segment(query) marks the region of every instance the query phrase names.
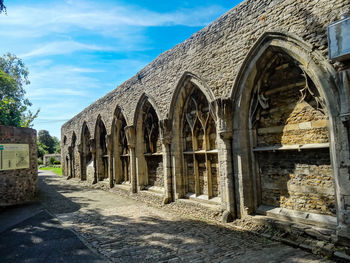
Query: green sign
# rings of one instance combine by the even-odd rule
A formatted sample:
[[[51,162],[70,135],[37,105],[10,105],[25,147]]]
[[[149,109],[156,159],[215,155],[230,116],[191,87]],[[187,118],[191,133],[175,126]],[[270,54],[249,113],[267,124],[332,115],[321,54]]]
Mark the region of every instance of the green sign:
[[[2,145],[0,145],[0,150],[4,150],[4,146]]]

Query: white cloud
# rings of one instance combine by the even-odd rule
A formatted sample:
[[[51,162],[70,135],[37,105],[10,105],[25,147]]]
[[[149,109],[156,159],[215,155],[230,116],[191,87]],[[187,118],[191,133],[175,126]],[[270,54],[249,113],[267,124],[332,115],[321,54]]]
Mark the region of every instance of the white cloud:
[[[27,43],[20,46],[23,59],[40,56],[69,54],[78,51],[112,51],[117,52],[124,51],[145,51],[152,47],[148,46],[149,40],[144,31],[146,27],[179,25],[188,26],[203,26],[209,23],[212,18],[217,16],[223,11],[221,7],[215,6],[204,7],[195,9],[183,9],[172,12],[162,13],[149,10],[133,5],[110,4],[94,1],[65,1],[53,3],[49,1],[42,4],[18,5],[12,5],[8,2],[8,15],[1,17],[0,26],[0,38],[19,47],[20,43]],[[96,43],[95,39],[103,40],[99,37],[114,39],[113,47],[105,46],[101,43]],[[90,35],[90,38],[78,38],[85,35]]]
[[[85,100],[93,101],[95,98],[95,92],[100,89],[103,84],[97,77],[95,78],[92,73],[103,72],[102,70],[66,65],[44,67],[42,66],[33,66],[29,65],[31,69],[29,77],[32,84],[26,87],[27,97],[32,101],[37,100],[40,104],[49,98],[59,98],[64,100],[71,96],[79,96],[79,99],[85,98]]]
[[[33,104],[32,110],[41,108],[39,118],[35,123],[35,129],[48,129],[52,135],[59,136],[60,125],[87,106],[114,88],[146,65],[150,58],[146,51],[152,50],[152,41],[149,37],[146,28],[178,25],[192,27],[206,25],[225,10],[217,6],[212,6],[193,9],[180,9],[166,13],[155,12],[135,5],[121,5],[114,1],[107,3],[103,1],[67,0],[52,0],[40,3],[36,1],[16,1],[18,5],[11,1],[7,2],[8,15],[0,17],[0,38],[2,42],[0,49],[3,53],[9,51],[19,55],[24,61],[30,72],[29,76],[31,83],[26,89],[28,98]],[[136,54],[136,58],[129,55]],[[46,120],[52,120],[51,124]]]
[[[67,32],[71,31],[77,28],[95,31],[97,33],[108,33],[117,37],[122,37],[126,32],[122,29],[126,26],[139,27],[176,25],[193,26],[203,26],[209,23],[211,18],[220,14],[223,10],[221,7],[215,6],[204,7],[195,9],[182,9],[174,12],[166,13],[161,13],[152,11],[136,6],[126,6],[106,4],[87,1],[81,1],[67,2],[68,1],[57,4],[53,4],[22,6],[9,6],[10,13],[0,22],[4,27],[19,26],[23,28],[23,33],[27,36],[33,35],[35,37],[52,33]],[[11,30],[6,30],[1,34],[14,34]]]
[[[72,53],[76,51],[109,51],[113,50],[113,48],[107,47],[102,47],[94,45],[89,45],[81,43],[74,41],[60,41],[56,42],[52,42],[44,45],[27,53],[20,55],[20,57],[24,58],[38,56],[56,55],[63,54],[67,54]]]

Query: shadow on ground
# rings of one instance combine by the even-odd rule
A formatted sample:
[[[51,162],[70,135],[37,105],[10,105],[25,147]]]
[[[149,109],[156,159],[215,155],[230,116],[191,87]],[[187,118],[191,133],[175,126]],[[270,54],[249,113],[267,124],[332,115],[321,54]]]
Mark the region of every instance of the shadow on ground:
[[[90,202],[93,202],[93,200],[87,198],[83,199],[84,198],[80,198],[78,203],[75,197],[70,198],[66,198],[63,194],[65,193],[69,193],[77,191],[85,191],[80,187],[72,185],[57,185],[53,175],[45,175],[41,172],[39,172],[38,189],[38,198],[45,208],[49,210],[52,213],[57,214],[66,213],[70,213],[78,210],[83,207]]]
[[[62,228],[57,219],[55,219],[45,211],[42,211],[37,214],[25,220],[11,228],[1,233],[0,238],[0,255],[2,263],[9,262],[64,262],[106,262],[103,258],[93,253],[79,240],[75,234],[69,230]]]
[[[234,262],[247,262],[251,261],[262,262],[319,262],[324,261],[308,253],[268,240],[245,231],[232,229],[213,223],[176,217],[164,217],[162,212],[158,215],[157,210],[144,204],[126,206],[121,206],[119,199],[124,199],[114,194],[115,207],[88,209],[89,202],[97,202],[93,198],[89,198],[90,193],[101,191],[101,196],[105,195],[111,198],[111,194],[104,191],[82,187],[73,182],[61,183],[54,176],[40,176],[40,197],[46,207],[51,211],[59,215],[59,219],[70,226],[103,254],[117,262]],[[64,193],[72,195],[75,191],[80,191],[79,197],[65,197]],[[85,192],[84,196],[81,195],[81,190]],[[135,211],[135,216],[132,209],[140,209]],[[145,214],[140,216],[139,211]]]

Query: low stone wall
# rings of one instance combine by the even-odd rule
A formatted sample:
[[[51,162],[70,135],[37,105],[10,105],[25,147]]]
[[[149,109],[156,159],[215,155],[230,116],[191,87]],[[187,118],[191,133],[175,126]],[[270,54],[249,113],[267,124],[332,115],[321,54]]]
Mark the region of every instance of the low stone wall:
[[[46,154],[45,156],[44,154],[43,160],[43,164],[45,165],[49,165],[50,163],[50,159],[53,158],[54,158],[55,161],[57,161],[61,162],[61,154]]]
[[[0,206],[6,206],[24,203],[34,199],[37,189],[37,153],[36,134],[36,130],[28,128],[19,128],[0,125],[0,169]],[[9,152],[5,153],[6,147],[14,147],[16,146],[21,146],[29,151],[29,159],[26,155],[27,150],[25,150],[20,153],[13,151],[11,154],[14,155],[9,157]],[[17,167],[20,169],[9,169],[8,166],[16,168]],[[19,162],[24,162],[24,164],[20,166]],[[20,168],[22,167],[28,167],[26,168]]]

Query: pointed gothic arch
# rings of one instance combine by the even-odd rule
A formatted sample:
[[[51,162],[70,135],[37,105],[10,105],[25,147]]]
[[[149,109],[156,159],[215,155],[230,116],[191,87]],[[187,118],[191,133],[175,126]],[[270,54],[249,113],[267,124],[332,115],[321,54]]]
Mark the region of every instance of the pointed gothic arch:
[[[130,151],[128,143],[125,129],[127,126],[127,122],[125,118],[121,108],[117,106],[114,112],[114,117],[113,117],[111,134],[112,136],[112,152],[113,174],[113,180],[115,184],[123,184],[130,185],[131,179],[130,155]]]
[[[297,38],[280,33],[266,33],[261,37],[250,51],[239,72],[231,94],[234,106],[234,136],[233,140],[235,177],[236,184],[243,190],[237,198],[240,202],[239,206],[240,216],[259,210],[264,206],[279,207],[295,211],[331,215],[335,215],[336,195],[334,180],[337,180],[337,171],[332,168],[332,163],[337,163],[337,157],[334,153],[335,142],[334,117],[338,111],[335,87],[329,78],[332,70],[327,63],[317,52],[312,52],[311,46]],[[315,178],[319,178],[322,186],[315,185]],[[310,200],[318,199],[319,205],[314,205]]]
[[[171,104],[169,117],[170,116],[172,120],[173,139],[172,142],[172,153],[174,184],[174,188],[176,198],[191,197],[199,197],[214,201],[219,202],[221,194],[219,180],[218,159],[216,115],[215,110],[215,97],[209,88],[197,77],[193,74],[189,73],[185,73],[181,79],[175,91]]]
[[[87,168],[91,161],[92,163],[92,159],[91,144],[90,146],[91,140],[91,135],[88,127],[86,122],[84,121],[82,126],[81,133],[80,155],[81,159],[81,163],[80,167],[81,169],[81,180],[87,180]]]
[[[163,159],[162,147],[160,140],[160,132],[159,111],[153,99],[143,93],[136,108],[134,120],[136,131],[136,142],[137,176],[137,185],[139,189],[147,189],[151,188],[163,194],[164,188]]]
[[[95,161],[94,159],[95,167],[95,177],[94,181],[97,182],[97,181],[101,181],[108,178],[108,165],[107,144],[107,131],[104,123],[102,120],[100,115],[99,114],[96,121],[95,130],[95,137],[94,135],[95,141]]]

